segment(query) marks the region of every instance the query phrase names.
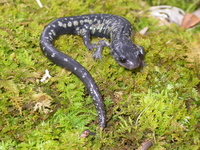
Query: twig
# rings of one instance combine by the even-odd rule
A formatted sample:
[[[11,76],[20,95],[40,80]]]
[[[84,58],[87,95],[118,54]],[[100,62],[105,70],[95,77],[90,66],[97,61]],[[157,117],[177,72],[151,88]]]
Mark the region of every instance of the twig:
[[[42,9],[43,6],[41,2],[39,1],[41,0],[36,0],[40,8],[41,7]]]
[[[152,103],[154,101],[150,102],[146,108],[140,113],[136,120],[135,126],[136,125],[138,124],[138,121],[140,117],[148,108]]]

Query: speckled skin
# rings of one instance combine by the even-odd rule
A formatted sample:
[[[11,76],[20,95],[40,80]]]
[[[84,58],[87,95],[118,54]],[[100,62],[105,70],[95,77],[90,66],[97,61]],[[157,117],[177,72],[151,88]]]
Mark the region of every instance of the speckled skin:
[[[131,24],[125,19],[121,17],[113,15],[107,14],[91,14],[89,15],[74,16],[59,18],[53,21],[46,26],[40,38],[40,46],[43,52],[51,61],[60,66],[70,71],[76,75],[84,84],[88,90],[94,102],[99,118],[99,123],[101,128],[105,128],[106,124],[106,119],[104,106],[103,102],[102,97],[96,84],[88,71],[80,64],[72,58],[56,49],[52,44],[55,38],[61,35],[65,34],[69,34],[78,35],[83,37],[83,41],[86,47],[91,50],[97,49],[92,56],[96,59],[102,59],[102,50],[104,46],[109,47],[113,56],[117,63],[126,68],[131,70],[138,67],[142,67],[145,65],[144,60],[144,51],[142,47],[134,44],[131,40],[132,32]],[[90,36],[105,37],[111,41],[101,40],[97,43],[94,44],[90,43]]]

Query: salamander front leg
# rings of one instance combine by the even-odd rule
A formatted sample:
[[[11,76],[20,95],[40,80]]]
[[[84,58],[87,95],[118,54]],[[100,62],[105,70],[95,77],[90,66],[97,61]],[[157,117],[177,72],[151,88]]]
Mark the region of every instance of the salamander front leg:
[[[96,43],[91,43],[90,40],[90,34],[89,30],[88,30],[84,28],[83,28],[79,34],[80,35],[84,38],[83,39],[84,44],[87,48],[88,49],[93,51],[94,52],[93,56],[95,60],[100,59],[101,61],[102,57],[102,53],[103,47],[109,47],[110,49],[110,44],[109,42],[105,40],[100,40],[98,43],[94,42]],[[94,49],[96,49],[95,53],[94,50]]]
[[[94,49],[97,48],[96,45],[91,43],[90,40],[90,34],[89,30],[88,30],[84,28],[83,27],[81,34],[81,35],[83,38],[84,45],[86,46],[88,50],[90,50],[94,52]]]
[[[102,55],[103,47],[109,47],[110,49],[110,43],[108,41],[104,40],[100,40],[98,43],[97,47],[96,45],[96,50],[93,55],[93,56],[95,60],[100,59],[101,60],[102,59]]]

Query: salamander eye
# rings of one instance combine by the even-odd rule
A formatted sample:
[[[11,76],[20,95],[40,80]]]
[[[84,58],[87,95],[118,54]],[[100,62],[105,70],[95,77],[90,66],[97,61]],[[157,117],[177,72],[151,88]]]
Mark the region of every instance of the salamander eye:
[[[121,56],[120,55],[119,60],[121,63],[125,63],[127,61],[125,57],[123,56]]]

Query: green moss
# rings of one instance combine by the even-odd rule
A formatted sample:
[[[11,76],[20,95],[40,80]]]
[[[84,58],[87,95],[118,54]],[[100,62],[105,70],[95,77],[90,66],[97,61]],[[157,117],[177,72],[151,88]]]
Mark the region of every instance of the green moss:
[[[197,8],[198,10],[198,6],[199,2],[198,0],[193,0],[189,1],[185,0],[173,0],[169,1],[165,0],[146,0],[146,1],[148,4],[153,6],[158,5],[168,5],[177,7],[182,9],[188,12],[192,12],[191,13],[195,11]]]
[[[154,144],[153,149],[198,149],[200,144],[199,133],[199,121],[200,117],[199,100],[199,74],[200,70],[199,53],[199,29],[195,29],[186,31],[174,25],[168,26],[158,26],[158,21],[147,16],[147,14],[138,15],[139,11],[148,9],[148,5],[165,4],[177,6],[188,11],[193,11],[196,7],[196,1],[169,1],[134,1],[118,0],[96,1],[92,0],[88,1],[72,0],[66,1],[62,0],[58,2],[51,0],[47,2],[42,1],[44,7],[40,8],[35,1],[17,0],[19,1],[0,2],[0,49],[0,149],[136,149],[147,139],[151,140]],[[147,65],[142,72],[137,70],[133,71],[126,70],[118,65],[109,53],[109,49],[105,48],[102,61],[94,61],[91,52],[87,51],[80,37],[67,35],[59,38],[55,43],[60,50],[68,54],[87,68],[94,78],[98,85],[104,98],[104,102],[106,106],[108,126],[104,131],[100,131],[97,121],[97,114],[91,99],[80,80],[76,76],[65,70],[51,63],[42,53],[39,47],[39,37],[45,25],[58,17],[85,14],[89,13],[109,13],[123,16],[128,19],[136,30],[135,42],[145,48],[146,55],[145,60]],[[97,133],[96,136],[90,136],[84,139],[79,137],[84,129],[88,129]],[[44,74],[45,69],[49,70],[52,78],[42,84],[40,80]],[[140,36],[137,32],[147,26],[149,27],[148,35]],[[96,37],[93,41],[98,41]],[[38,106],[42,103],[43,107]]]

